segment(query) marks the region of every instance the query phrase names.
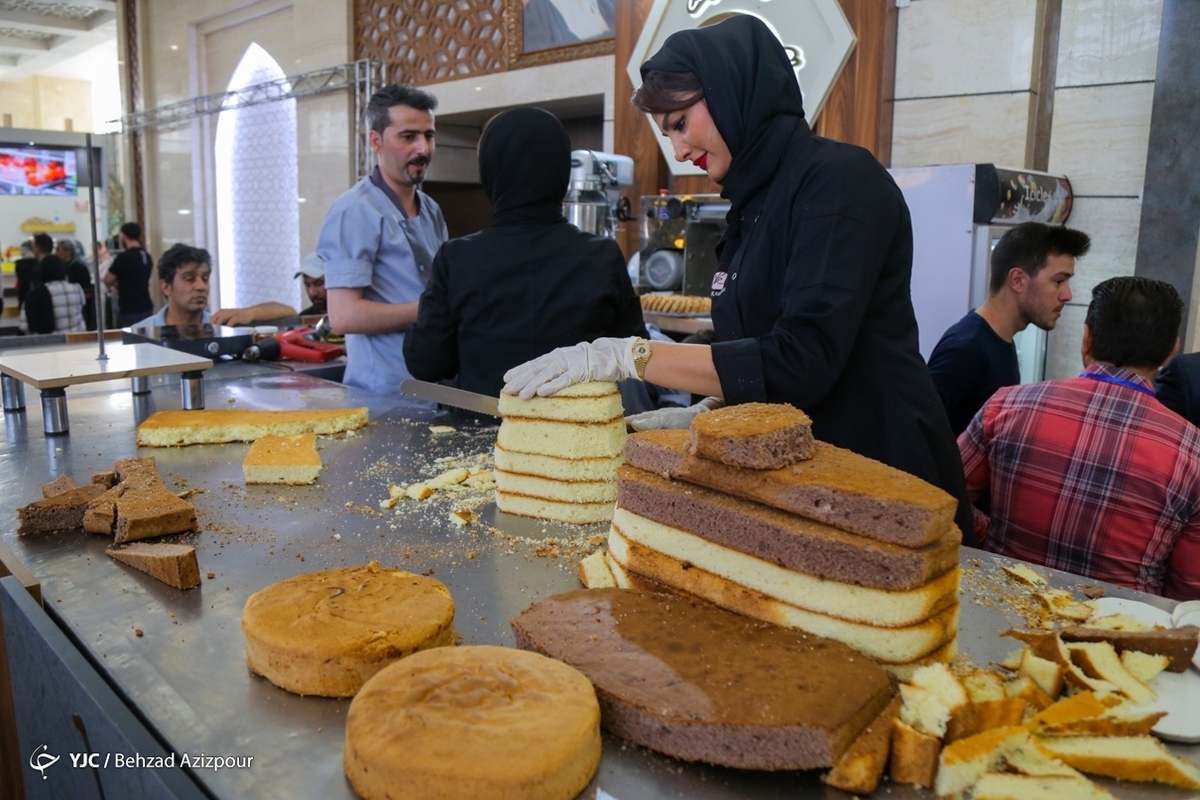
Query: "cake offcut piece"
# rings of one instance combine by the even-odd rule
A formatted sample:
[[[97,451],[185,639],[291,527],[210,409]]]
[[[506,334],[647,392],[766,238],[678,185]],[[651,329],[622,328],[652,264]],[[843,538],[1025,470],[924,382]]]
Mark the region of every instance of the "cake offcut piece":
[[[823,578],[889,590],[912,590],[957,566],[961,532],[952,524],[936,542],[918,549],[877,541],[697,485],[683,485],[646,470],[627,465],[618,469],[618,506],[635,514],[777,564],[788,569]]]
[[[562,660],[584,672],[596,687],[604,726],[615,735],[678,758],[738,768],[784,770],[831,767],[893,697],[887,674],[875,663],[840,643],[744,618],[698,600],[620,589],[593,589],[552,596],[530,606],[511,622],[517,645]]]
[[[105,553],[114,559],[150,575],[160,581],[181,590],[195,588],[201,584],[200,573],[194,547],[179,544],[161,543],[134,543],[122,548],[108,548]]]
[[[316,434],[312,432],[282,436],[268,435],[254,441],[243,461],[243,471],[246,484],[276,484],[299,485],[315,483],[322,466],[321,459],[315,448]]]
[[[198,526],[195,507],[177,496],[159,481],[129,487],[116,501],[116,523],[114,527],[114,540],[117,544],[193,530]]]
[[[1144,653],[1166,655],[1170,660],[1165,670],[1173,672],[1185,672],[1190,666],[1200,640],[1200,626],[1189,625],[1171,629],[1143,631],[1127,631],[1092,628],[1085,626],[1065,628],[1060,634],[1064,642],[1109,642],[1120,652],[1135,650]]]
[[[519,396],[501,393],[497,409],[504,418],[528,418],[548,420],[558,420],[580,423],[610,422],[624,417],[622,401],[615,383],[602,381],[593,381],[569,386],[548,397],[535,396],[523,401]]]
[[[104,492],[104,487],[94,484],[87,485],[49,496],[17,509],[18,521],[17,535],[25,535],[65,530],[81,530],[83,526],[83,519],[89,502]]]
[[[242,627],[246,638],[247,660],[251,671],[296,694],[341,697],[352,697],[370,677],[392,662],[417,651],[454,644],[454,603],[447,588],[435,579],[406,572],[381,568],[376,561],[364,566],[335,569],[300,575],[271,585],[250,596],[242,614]]]
[[[630,434],[625,445],[625,459],[631,466],[721,492],[729,493],[867,537],[912,548],[924,547],[944,538],[952,526],[957,504],[949,494],[911,475],[845,449],[818,441],[813,458],[779,469],[750,471],[690,454],[688,430],[659,430]],[[697,416],[697,420],[717,413],[710,412]]]
[[[600,713],[595,690],[584,675],[570,666],[538,654],[495,645],[427,649],[392,664],[371,678],[355,696],[347,713],[343,764],[346,775],[358,796],[370,800],[572,800],[585,788],[598,768],[601,754]]]
[[[1032,776],[1009,773],[987,773],[982,775],[972,790],[972,800],[1114,800],[1110,793],[1083,777],[1063,776]]]
[[[829,773],[821,777],[824,783],[847,792],[869,794],[875,791],[886,766],[891,747],[893,723],[899,712],[901,698],[896,696],[854,742]]]
[[[802,411],[788,404],[754,402],[729,406],[694,416],[691,425],[691,437],[688,453],[736,467],[758,470],[783,468],[800,461],[812,458],[816,451],[816,443],[811,432],[811,419]]]
[[[77,484],[66,474],[62,474],[49,483],[42,486],[42,490],[43,498],[47,498],[78,488]]]
[[[361,407],[345,409],[312,409],[285,411],[209,409],[202,410],[160,411],[151,415],[137,428],[137,445],[142,446],[164,447],[239,441],[253,441],[267,435],[288,435],[312,432],[323,436],[361,428],[368,423],[368,408]]]
[[[1125,780],[1163,783],[1187,789],[1200,789],[1200,769],[1189,762],[1174,755],[1153,736],[1104,737],[1096,736],[1071,736],[1067,737],[1048,737],[1040,741],[1043,748],[1067,764],[1084,772]]]
[[[889,766],[889,772],[892,782],[929,788],[933,787],[938,770],[941,742],[938,737],[918,731],[898,718],[893,721],[892,751]]]

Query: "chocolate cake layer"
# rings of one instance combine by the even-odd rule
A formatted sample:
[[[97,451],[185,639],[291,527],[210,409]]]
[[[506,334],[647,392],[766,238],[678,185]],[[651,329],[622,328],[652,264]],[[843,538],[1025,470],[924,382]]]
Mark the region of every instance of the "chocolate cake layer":
[[[1182,673],[1190,667],[1200,641],[1200,628],[1192,624],[1177,628],[1162,630],[1140,631],[1118,631],[1082,626],[1065,628],[1061,633],[1061,639],[1065,642],[1110,642],[1118,652],[1130,650],[1169,657],[1167,671]]]
[[[78,530],[83,528],[83,517],[89,502],[105,491],[102,486],[91,484],[56,494],[17,509],[18,521],[17,535],[24,535],[63,530]]]
[[[962,533],[953,525],[937,542],[915,549],[869,539],[781,511],[687,483],[676,482],[626,464],[618,470],[618,507],[655,521],[696,534],[717,543],[809,575],[876,588],[902,590],[916,588],[957,565]]]
[[[783,468],[801,460],[810,459],[816,452],[816,443],[811,432],[811,419],[803,412],[789,404],[767,403],[745,403],[726,407],[695,416],[691,422],[689,450],[691,454],[732,466],[758,470]]]
[[[630,434],[625,443],[625,461],[632,466],[752,500],[877,540],[912,547],[922,547],[942,539],[953,524],[956,503],[950,495],[918,478],[845,449],[817,441],[814,457],[779,469],[747,470],[690,454],[691,434],[685,430],[662,430]]]
[[[517,645],[568,663],[583,672],[594,684],[601,705],[602,725],[613,734],[674,757],[738,768],[773,770],[808,769],[831,766],[892,698],[888,675],[870,659],[839,643],[742,617],[698,600],[635,590],[597,589],[564,593],[533,604],[511,622]]]

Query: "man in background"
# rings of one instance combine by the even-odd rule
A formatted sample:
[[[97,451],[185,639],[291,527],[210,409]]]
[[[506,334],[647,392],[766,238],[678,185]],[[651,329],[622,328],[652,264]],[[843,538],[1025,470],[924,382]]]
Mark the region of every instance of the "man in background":
[[[1090,249],[1090,237],[1077,230],[1038,223],[1023,223],[1006,232],[992,251],[988,299],[947,330],[931,354],[928,366],[956,436],[963,432],[979,409],[997,389],[1021,382],[1014,337],[1031,323],[1047,331],[1055,327],[1065,304],[1072,298],[1069,282],[1075,271],[1075,261]]]
[[[1088,308],[1081,351],[1085,370],[1079,377],[1001,388],[990,398],[958,439],[971,500],[990,495],[991,523],[979,546],[991,551],[1134,589],[1180,599],[1200,599],[1200,431],[1157,401],[1152,380],[1157,369],[1177,351],[1183,302],[1171,284],[1139,277],[1117,277],[1096,285]]]
[[[281,318],[295,315],[295,309],[280,303],[264,303],[245,308],[220,310],[210,315],[207,309],[211,274],[211,257],[207,250],[177,243],[162,255],[158,265],[160,287],[168,302],[157,313],[136,323],[136,327],[190,326],[210,323],[216,325],[247,325],[255,322]]]
[[[154,305],[149,293],[149,284],[153,270],[153,260],[142,244],[143,230],[138,222],[127,222],[120,228],[119,237],[123,251],[116,256],[103,279],[106,285],[115,289],[118,301],[117,327],[129,327],[153,312]]]
[[[327,296],[325,284],[325,262],[314,252],[307,255],[302,261],[300,269],[294,276],[302,279],[304,289],[311,305],[300,312],[300,316],[323,315],[327,314]]]
[[[344,383],[382,394],[398,394],[400,383],[411,376],[402,357],[405,332],[416,320],[418,301],[428,280],[434,255],[449,233],[437,202],[419,189],[435,152],[434,110],[437,102],[433,95],[412,86],[393,84],[372,95],[367,110],[371,146],[378,158],[378,166],[337,199],[328,212],[318,239],[317,254],[324,260],[329,317],[333,332],[346,335],[347,361]]]

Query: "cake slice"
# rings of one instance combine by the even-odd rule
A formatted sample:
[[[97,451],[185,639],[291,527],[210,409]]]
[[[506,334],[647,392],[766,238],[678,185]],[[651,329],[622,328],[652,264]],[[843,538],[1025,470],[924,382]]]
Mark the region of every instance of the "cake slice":
[[[613,502],[601,502],[597,503],[581,502],[577,503],[522,495],[497,490],[495,499],[497,509],[506,513],[539,519],[548,519],[570,524],[589,524],[607,522],[612,518]]]
[[[1084,772],[1130,781],[1157,782],[1194,790],[1200,789],[1200,768],[1174,755],[1153,736],[1107,737],[1075,736],[1071,737],[1049,737],[1041,740],[1041,745],[1049,752],[1067,764]]]
[[[622,401],[615,382],[593,381],[569,386],[548,397],[535,396],[523,401],[519,396],[501,393],[498,405],[499,413],[505,418],[523,418],[566,421],[579,423],[594,422],[610,422],[624,418]]]
[[[616,588],[616,582],[606,559],[606,551],[598,550],[580,561],[578,568],[578,573],[580,580],[586,588]]]
[[[1168,666],[1170,660],[1166,655],[1144,653],[1132,650],[1126,650],[1120,654],[1121,663],[1132,676],[1143,684],[1149,685],[1152,680]]]
[[[66,474],[62,474],[49,483],[42,486],[42,490],[43,498],[48,498],[78,488],[77,484]]]
[[[194,547],[179,544],[159,543],[134,543],[122,548],[108,548],[106,554],[119,561],[146,573],[160,581],[181,590],[195,588],[201,584],[200,573]]]
[[[80,530],[83,526],[83,518],[89,502],[105,491],[102,486],[91,484],[49,496],[17,509],[18,521],[17,535],[26,535],[65,530]]]
[[[1023,654],[1021,662],[1018,668],[1019,672],[1031,678],[1038,686],[1044,692],[1052,699],[1057,698],[1062,691],[1064,682],[1064,670],[1060,665],[1053,661],[1039,657],[1027,648]]]
[[[1065,777],[1083,779],[1082,775],[1052,756],[1022,727],[1013,726],[989,730],[947,745],[941,752],[935,788],[939,798],[962,798],[969,795],[970,791],[985,773],[1004,768],[1028,775]]]
[[[1146,631],[1129,631],[1094,628],[1086,626],[1065,628],[1060,635],[1064,642],[1109,642],[1120,652],[1134,650],[1145,653],[1164,655],[1170,659],[1166,670],[1179,673],[1184,672],[1190,667],[1200,641],[1200,627],[1188,625],[1172,629],[1158,629]]]
[[[759,470],[784,468],[796,462],[812,458],[816,451],[816,443],[811,432],[811,419],[802,411],[788,404],[754,402],[724,407],[692,417],[689,453],[735,467]]]
[[[1105,790],[1083,777],[1065,776],[1032,776],[1008,773],[985,773],[976,784],[971,793],[972,800],[1113,800],[1113,796]]]
[[[290,435],[309,432],[324,435],[359,429],[368,423],[368,408],[361,407],[345,409],[312,409],[285,411],[208,409],[202,410],[158,411],[148,418],[137,428],[137,445],[142,446],[165,447],[240,441],[253,441],[267,435]]]
[[[944,731],[944,740],[948,743],[970,735],[974,733],[974,714],[966,690],[945,664],[931,664],[915,671],[906,685],[930,691],[948,710],[948,719]],[[928,734],[934,731],[926,730]]]
[[[980,703],[1005,699],[1007,695],[1004,690],[1004,678],[996,671],[974,670],[964,676],[961,681],[972,703]]]
[[[933,788],[938,770],[941,742],[938,737],[917,731],[897,717],[893,722],[892,750],[888,772],[893,783],[906,784],[927,788]]]
[[[496,471],[574,481],[613,481],[617,468],[624,462],[623,455],[619,453],[611,456],[590,458],[564,458],[534,453],[526,453],[507,450],[497,444],[494,453],[494,462]]]
[[[566,662],[583,672],[594,683],[600,703],[602,725],[615,735],[680,759],[744,769],[787,770],[832,767],[893,697],[887,674],[875,663],[843,645],[821,638],[748,619],[697,600],[632,590],[598,589],[568,592],[536,602],[511,621],[517,646]]]
[[[118,482],[114,471],[111,470],[106,472],[94,473],[91,477],[90,483],[102,485],[106,488],[111,488]]]
[[[505,418],[497,434],[497,447],[508,451],[549,456],[565,459],[610,459],[622,453],[626,435],[626,429],[623,417],[607,422],[586,423],[513,417]]]
[[[893,723],[899,712],[901,698],[897,695],[858,737],[829,773],[821,777],[824,783],[847,792],[869,794],[875,791],[886,767],[891,747]]]
[[[500,469],[495,469],[495,481],[497,491],[507,494],[514,494],[568,503],[614,503],[616,499],[616,484],[613,475],[606,479],[594,481],[556,479],[539,476],[508,472]]]
[[[254,441],[243,461],[243,471],[246,484],[276,484],[299,485],[315,483],[322,466],[321,459],[315,448],[316,434],[311,432],[281,436],[267,435]]]
[[[1073,660],[1089,677],[1107,681],[1115,685],[1124,695],[1137,704],[1149,703],[1156,698],[1155,692],[1147,686],[1139,681],[1124,668],[1114,647],[1109,642],[1095,642],[1093,643],[1074,643],[1067,646]]]
[[[870,539],[817,522],[695,485],[680,484],[662,476],[627,464],[618,469],[618,506],[641,517],[701,536],[708,540],[799,572],[831,580],[890,590],[916,589],[957,566],[961,534],[952,524],[938,541],[918,549]]]
[[[866,537],[911,548],[922,548],[943,538],[952,526],[957,502],[946,492],[909,474],[844,449],[818,441],[813,458],[780,469],[748,471],[688,453],[690,433],[685,430],[660,430],[630,434],[625,444],[626,463],[644,470],[761,503]],[[707,412],[696,419],[716,413]]]
[[[197,526],[195,507],[174,494],[160,482],[139,486],[130,486],[116,501],[117,520],[114,529],[114,540],[116,544],[194,530]]]
[[[113,536],[116,522],[116,502],[124,493],[127,487],[121,483],[117,483],[89,502],[83,517],[83,527],[86,532],[102,535]],[[92,484],[102,486],[104,484]]]

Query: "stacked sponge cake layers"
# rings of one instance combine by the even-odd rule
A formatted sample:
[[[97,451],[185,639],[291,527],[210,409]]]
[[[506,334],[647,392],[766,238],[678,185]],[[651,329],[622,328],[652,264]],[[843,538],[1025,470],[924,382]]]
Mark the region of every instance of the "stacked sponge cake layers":
[[[527,401],[506,393],[500,396],[499,409],[503,417],[495,448],[496,502],[499,510],[520,515],[572,523],[590,523],[611,521],[616,497],[616,471],[621,464],[626,435],[622,403],[615,382],[590,382],[571,386],[550,397],[535,397]]]
[[[845,643],[869,656],[903,679],[920,665],[951,661],[957,653],[960,530],[952,523],[956,503],[951,496],[913,476],[832,445],[816,441],[811,458],[777,468],[752,469],[698,456],[691,431],[666,430],[631,434],[625,446],[626,464],[618,470],[618,497],[609,538],[609,557],[625,571],[701,597],[729,610]]]

